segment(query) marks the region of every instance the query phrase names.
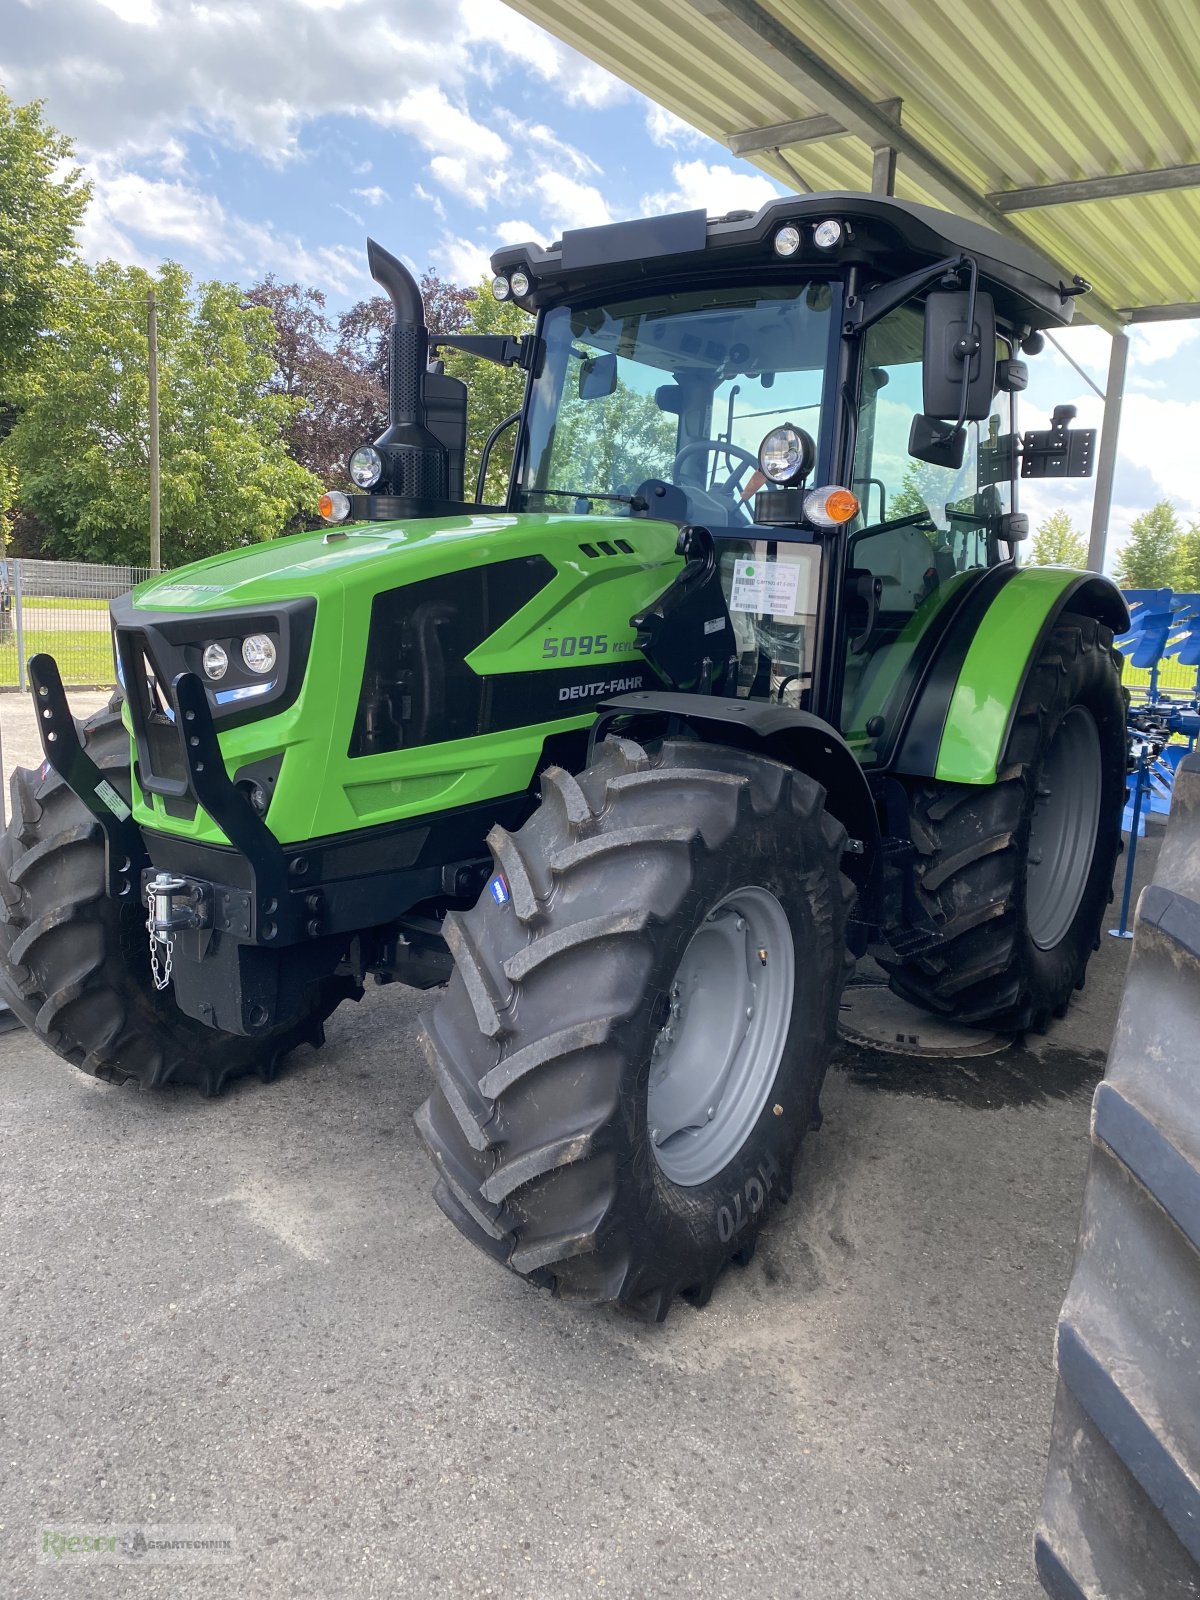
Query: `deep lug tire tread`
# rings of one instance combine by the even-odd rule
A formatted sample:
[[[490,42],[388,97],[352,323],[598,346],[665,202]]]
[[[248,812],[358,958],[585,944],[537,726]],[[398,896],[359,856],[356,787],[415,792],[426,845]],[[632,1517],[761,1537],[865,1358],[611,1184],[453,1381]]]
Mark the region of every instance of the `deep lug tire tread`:
[[[361,992],[351,979],[331,978],[316,987],[310,1013],[255,1040],[218,1033],[179,1011],[170,992],[158,996],[150,980],[144,907],[113,901],[105,892],[104,844],[101,831],[57,773],[17,769],[11,780],[12,822],[0,840],[0,990],[16,1015],[42,1042],[84,1073],[112,1084],[155,1088],[169,1083],[192,1086],[207,1096],[217,1094],[231,1081],[251,1074],[269,1082],[288,1053],[302,1043],[322,1044],[324,1020],[344,998],[357,998]],[[80,725],[80,735],[89,754],[127,801],[130,795],[130,745],[115,696],[109,707]]]
[[[1113,648],[1111,631],[1093,619],[1067,613],[1049,635],[1022,693],[996,784],[981,786],[910,781],[911,835],[917,854],[917,894],[922,907],[941,931],[940,943],[907,961],[882,959],[894,991],[916,1005],[964,1023],[1005,1031],[1043,1031],[1052,1017],[1064,1015],[1074,990],[1082,988],[1087,961],[1098,945],[1119,848],[1126,743],[1120,655]],[[1106,794],[1089,881],[1072,927],[1053,952],[1036,951],[1024,926],[1025,865],[1040,765],[1050,740],[1070,705],[1083,700],[1098,717]]]
[[[434,1198],[467,1239],[515,1272],[571,1298],[620,1304],[641,1316],[660,1321],[677,1294],[703,1305],[727,1261],[748,1260],[756,1233],[790,1192],[791,1165],[801,1136],[812,1125],[847,966],[843,932],[855,891],[840,869],[846,830],[824,810],[821,786],[801,772],[745,753],[692,741],[670,741],[652,754],[626,739],[608,739],[578,777],[553,768],[543,776],[543,804],[519,832],[492,831],[494,865],[509,887],[511,903],[500,908],[489,893],[459,919],[455,942],[467,955],[423,1027],[437,1088],[416,1114],[417,1131],[439,1169]],[[805,959],[823,974],[811,980],[822,1003],[812,1021],[812,1062],[802,1104],[789,1109],[788,1146],[757,1215],[722,1243],[715,1234],[681,1249],[678,1230],[660,1227],[663,1183],[644,1135],[644,1097],[632,1088],[646,1048],[645,1017],[663,959],[676,962],[691,931],[682,907],[714,861],[732,849],[758,818],[804,864],[796,882],[817,936]],[[677,946],[663,958],[654,952],[664,926]],[[692,1228],[704,1233],[698,1199]]]

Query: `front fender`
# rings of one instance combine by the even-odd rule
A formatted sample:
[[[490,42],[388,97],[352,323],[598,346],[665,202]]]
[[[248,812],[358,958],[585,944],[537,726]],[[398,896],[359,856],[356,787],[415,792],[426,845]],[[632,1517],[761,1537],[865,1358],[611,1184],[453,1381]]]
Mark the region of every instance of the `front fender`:
[[[939,781],[988,785],[996,781],[1012,722],[1028,676],[1046,637],[1065,611],[1091,616],[1120,634],[1129,627],[1129,612],[1120,590],[1105,576],[1056,567],[1019,569],[994,596],[967,649],[950,698],[932,766],[921,762],[921,770],[910,771],[901,758],[893,770],[908,776],[934,776]]]

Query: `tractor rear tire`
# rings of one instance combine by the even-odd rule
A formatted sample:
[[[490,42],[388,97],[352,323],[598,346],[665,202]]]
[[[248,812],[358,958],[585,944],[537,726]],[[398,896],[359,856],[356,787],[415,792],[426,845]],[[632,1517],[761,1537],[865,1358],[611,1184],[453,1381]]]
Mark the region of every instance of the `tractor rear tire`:
[[[274,1076],[284,1056],[300,1043],[323,1044],[323,1022],[343,998],[356,997],[357,984],[336,977],[314,987],[307,1014],[255,1039],[219,1033],[179,1011],[170,991],[156,992],[150,970],[144,907],[136,897],[121,902],[106,895],[105,845],[99,826],[56,773],[16,769],[11,782],[12,819],[0,842],[0,991],[20,1020],[47,1046],[87,1074],[110,1083],[155,1088],[169,1083],[195,1086],[205,1095],[217,1094],[231,1080],[254,1073],[265,1081]],[[127,801],[130,797],[130,741],[115,701],[79,727],[86,751]]]
[[[473,910],[444,924],[457,966],[445,997],[427,1020],[424,1041],[438,1087],[415,1117],[438,1171],[436,1201],[466,1237],[521,1276],[571,1298],[618,1304],[660,1321],[677,1293],[703,1305],[729,1259],[747,1262],[773,1204],[787,1200],[800,1141],[814,1122],[848,963],[843,934],[854,889],[839,869],[847,834],[824,809],[824,791],[812,778],[778,763],[700,741],[668,741],[650,753],[631,741],[609,738],[578,778],[556,767],[543,774],[541,807],[515,835],[497,826],[489,837],[496,874]]]
[[[1066,613],[1048,635],[1023,689],[995,785],[910,783],[910,829],[917,854],[917,899],[941,931],[940,943],[914,959],[883,962],[895,993],[931,1011],[964,1023],[1004,1031],[1045,1030],[1050,1018],[1064,1016],[1073,992],[1083,987],[1087,963],[1099,942],[1119,850],[1127,768],[1127,743],[1121,665],[1110,630],[1091,618]]]

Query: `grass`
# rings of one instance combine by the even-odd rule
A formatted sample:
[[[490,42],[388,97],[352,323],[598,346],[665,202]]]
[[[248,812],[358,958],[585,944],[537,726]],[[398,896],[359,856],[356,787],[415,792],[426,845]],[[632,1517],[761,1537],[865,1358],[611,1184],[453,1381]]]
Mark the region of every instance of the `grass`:
[[[95,612],[102,614],[108,611],[108,600],[86,597],[23,596],[22,606],[27,610],[66,610]]]
[[[65,685],[108,687],[114,683],[114,669],[109,630],[64,632],[26,627],[24,637],[26,659],[35,654],[43,652],[53,654],[58,664]],[[19,682],[15,631],[0,638],[0,687],[17,687]]]

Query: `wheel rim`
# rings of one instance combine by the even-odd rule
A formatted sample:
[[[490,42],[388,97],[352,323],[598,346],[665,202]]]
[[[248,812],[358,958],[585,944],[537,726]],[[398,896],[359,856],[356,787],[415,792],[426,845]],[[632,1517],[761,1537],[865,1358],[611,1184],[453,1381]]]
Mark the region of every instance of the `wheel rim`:
[[[794,946],[788,918],[779,900],[765,888],[749,886],[733,891],[712,908],[686,948],[668,991],[671,1011],[653,1046],[647,1105],[649,1136],[656,1160],[668,1178],[683,1187],[701,1184],[723,1169],[741,1149],[759,1117],[778,1070],[790,1024],[794,989]]]
[[[1102,766],[1099,732],[1092,714],[1082,705],[1072,705],[1060,723],[1043,762],[1036,802],[1030,827],[1026,877],[1026,918],[1030,936],[1038,949],[1051,950],[1065,937],[1078,911],[1089,876],[1094,853],[1101,802]]]

